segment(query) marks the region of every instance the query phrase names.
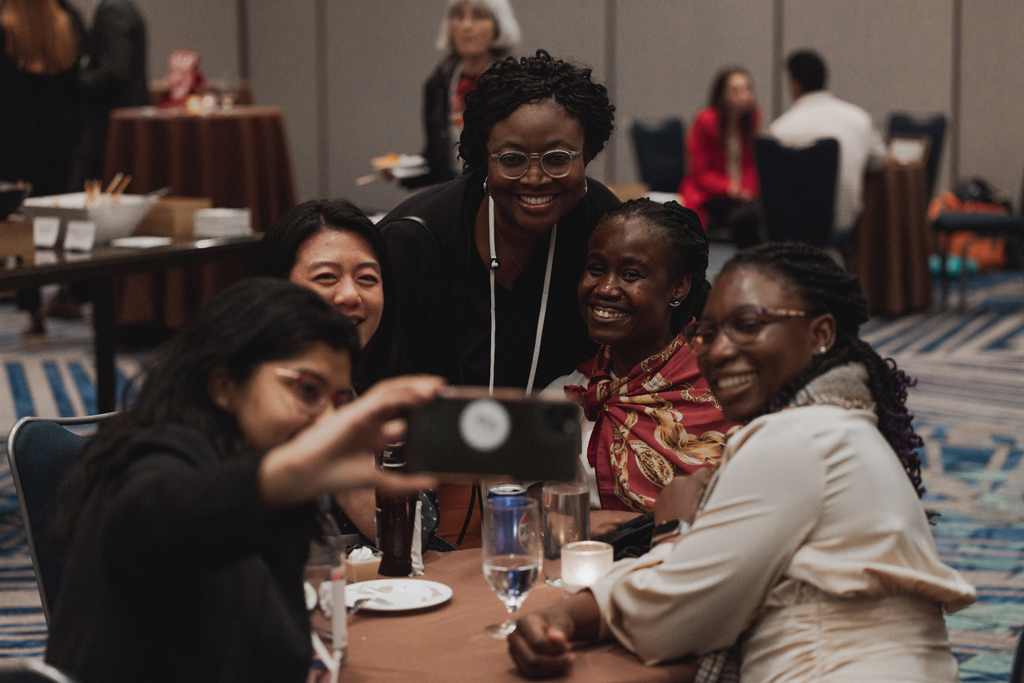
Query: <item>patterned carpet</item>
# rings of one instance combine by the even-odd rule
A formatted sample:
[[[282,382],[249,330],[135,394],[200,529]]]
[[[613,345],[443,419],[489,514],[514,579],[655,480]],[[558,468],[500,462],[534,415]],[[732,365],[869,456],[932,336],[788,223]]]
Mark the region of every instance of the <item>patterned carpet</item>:
[[[1017,273],[982,276],[972,281],[967,314],[939,313],[870,321],[863,334],[884,355],[893,357],[920,382],[909,396],[917,427],[925,440],[927,506],[942,513],[933,531],[942,557],[978,587],[979,603],[946,619],[964,682],[1007,681],[1024,620],[1024,381],[1024,279]],[[0,305],[0,433],[5,435],[17,417],[27,414],[53,415],[88,414],[95,404],[88,326],[79,321],[54,325],[47,348],[31,351],[22,348],[18,334],[22,321],[9,305]],[[0,457],[0,656],[40,656],[44,650],[46,632],[6,457]],[[137,375],[141,358],[118,356],[121,379]]]

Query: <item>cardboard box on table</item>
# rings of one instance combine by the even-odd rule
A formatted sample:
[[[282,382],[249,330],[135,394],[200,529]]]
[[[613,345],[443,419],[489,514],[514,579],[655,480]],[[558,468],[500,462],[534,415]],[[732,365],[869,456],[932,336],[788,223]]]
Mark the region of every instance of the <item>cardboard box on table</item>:
[[[213,201],[208,198],[176,197],[162,197],[145,218],[140,223],[133,234],[138,235],[170,237],[175,242],[188,241],[193,238],[194,221],[196,210],[212,208]]]
[[[34,243],[32,221],[20,217],[16,218],[12,216],[9,220],[0,220],[0,264],[4,264],[9,257],[15,257],[18,261],[19,265],[26,266],[34,265],[35,248]]]

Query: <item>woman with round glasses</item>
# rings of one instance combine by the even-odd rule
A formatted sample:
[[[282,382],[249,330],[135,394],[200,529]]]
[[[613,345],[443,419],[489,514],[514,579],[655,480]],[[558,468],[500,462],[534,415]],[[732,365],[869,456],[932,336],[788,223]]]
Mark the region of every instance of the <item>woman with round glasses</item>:
[[[570,665],[567,640],[613,636],[649,664],[697,654],[704,673],[738,665],[739,680],[843,683],[856,681],[951,682],[959,680],[942,615],[975,602],[976,589],[940,560],[922,502],[920,446],[904,401],[912,380],[858,337],[858,328],[867,318],[866,302],[858,284],[820,250],[800,244],[773,244],[741,251],[723,267],[698,324],[687,332],[701,370],[727,417],[746,425],[729,439],[722,464],[690,528],[685,506],[660,505],[675,483],[665,489],[656,510],[655,548],[641,558],[620,562],[592,588],[550,609],[520,618],[509,647],[520,669],[532,675],[554,674]]]
[[[349,403],[352,365],[359,355],[358,333],[344,316],[312,292],[282,280],[263,278],[240,282],[212,299],[192,324],[162,350],[132,407],[103,425],[86,447],[67,484],[60,519],[69,546],[46,649],[46,660],[82,681],[128,682],[143,679],[159,681],[305,681],[311,659],[310,624],[303,593],[304,566],[316,524],[316,498],[358,487],[397,487],[407,491],[431,481],[388,477],[375,468],[371,454],[402,435],[402,425],[396,419],[405,409],[428,401],[441,383],[437,378],[396,378],[382,381]]]
[[[651,512],[663,488],[676,478],[700,472],[704,478],[718,463],[730,427],[697,368],[696,359],[685,344],[680,330],[702,312],[710,287],[706,279],[709,249],[707,237],[695,213],[675,202],[661,203],[643,199],[626,202],[605,214],[591,237],[584,271],[577,289],[579,308],[592,340],[602,345],[596,356],[580,365],[574,374],[557,379],[549,388],[578,402],[584,409],[582,465],[590,485],[592,535],[600,535],[640,513]]]
[[[403,323],[403,351],[412,369],[442,375],[452,383],[532,388],[544,386],[593,354],[595,349],[580,318],[575,294],[591,232],[602,214],[619,202],[606,188],[585,176],[585,167],[603,148],[613,129],[613,110],[604,87],[591,79],[591,71],[538,51],[536,57],[499,61],[481,76],[476,89],[467,96],[460,152],[468,170],[461,178],[425,191],[398,206],[379,224],[395,269]]]

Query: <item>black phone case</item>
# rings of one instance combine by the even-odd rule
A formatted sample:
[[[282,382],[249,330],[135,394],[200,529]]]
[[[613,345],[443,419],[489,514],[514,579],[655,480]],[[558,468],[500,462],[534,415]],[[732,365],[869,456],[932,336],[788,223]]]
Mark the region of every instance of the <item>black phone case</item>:
[[[476,475],[508,475],[522,481],[541,480],[565,481],[574,477],[581,447],[580,410],[574,403],[533,398],[504,399],[440,397],[433,402],[410,413],[404,452],[408,471],[419,472],[458,473]],[[488,438],[481,448],[480,439],[467,438],[467,431],[463,426],[466,416],[476,412],[477,423],[490,438],[507,432],[506,439]],[[500,406],[505,414],[495,413],[495,405]]]

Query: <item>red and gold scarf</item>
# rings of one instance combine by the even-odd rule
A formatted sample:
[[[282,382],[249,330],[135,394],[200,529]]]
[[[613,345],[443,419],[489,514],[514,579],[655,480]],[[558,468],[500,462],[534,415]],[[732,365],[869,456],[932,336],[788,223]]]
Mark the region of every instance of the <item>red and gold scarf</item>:
[[[671,482],[677,471],[690,473],[701,467],[716,467],[722,453],[726,434],[734,425],[723,418],[720,407],[698,370],[696,360],[679,334],[665,349],[636,365],[626,378],[614,378],[611,373],[610,347],[604,345],[594,358],[579,366],[578,370],[590,378],[589,387],[565,386],[565,395],[581,405],[587,418],[596,423],[586,452],[596,472],[602,508],[650,512],[661,489]]]

